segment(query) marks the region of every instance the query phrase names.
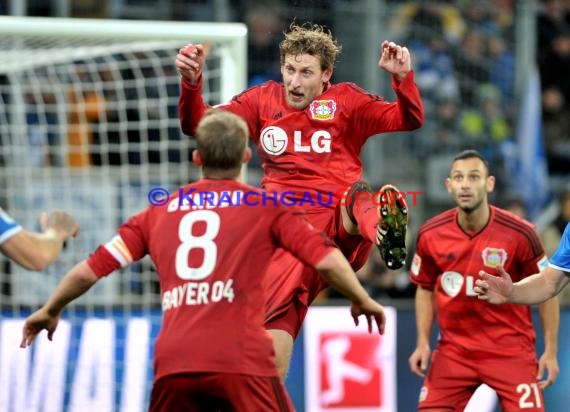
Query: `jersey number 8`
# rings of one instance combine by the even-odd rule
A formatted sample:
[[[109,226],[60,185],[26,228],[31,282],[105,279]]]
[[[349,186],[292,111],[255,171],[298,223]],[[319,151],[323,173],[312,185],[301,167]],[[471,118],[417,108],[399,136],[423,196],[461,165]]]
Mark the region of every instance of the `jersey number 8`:
[[[201,210],[192,212],[187,214],[181,219],[178,230],[178,235],[181,243],[176,252],[176,273],[182,279],[195,281],[204,279],[210,275],[214,269],[217,258],[217,246],[214,240],[219,233],[220,225],[220,217],[216,212],[209,210]],[[188,258],[192,249],[203,249],[203,259],[202,264],[198,267],[189,267],[188,262]],[[206,227],[205,233],[200,236],[193,236],[192,231],[194,224],[198,222],[204,222]]]

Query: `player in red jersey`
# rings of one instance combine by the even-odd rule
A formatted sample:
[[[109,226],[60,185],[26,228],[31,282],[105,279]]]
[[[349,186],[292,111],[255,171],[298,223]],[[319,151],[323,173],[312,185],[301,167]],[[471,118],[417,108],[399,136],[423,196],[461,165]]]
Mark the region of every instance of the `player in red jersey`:
[[[533,274],[548,264],[541,242],[531,224],[511,213],[488,204],[488,192],[493,191],[495,180],[490,176],[487,162],[477,151],[467,150],[454,157],[446,185],[457,206],[430,219],[419,229],[416,252],[411,269],[411,279],[417,286],[416,297],[417,347],[408,360],[413,373],[423,377],[431,354],[429,339],[436,312],[441,336],[431,357],[431,363],[421,390],[418,411],[463,411],[471,395],[479,385],[485,383],[497,392],[503,411],[544,411],[542,388],[552,384],[558,375],[557,340],[559,321],[559,305],[556,297],[538,306],[544,334],[545,352],[536,363],[535,337],[530,307],[513,305],[493,307],[479,300],[473,288],[480,270],[504,266],[515,281]],[[546,369],[549,373],[545,380],[541,381]]]
[[[282,83],[271,81],[249,89],[219,107],[237,114],[247,121],[251,138],[257,145],[264,172],[261,184],[265,191],[285,194],[288,200],[302,205],[313,225],[329,234],[356,271],[365,263],[373,244],[377,245],[389,269],[398,269],[405,261],[405,235],[407,219],[407,209],[404,199],[393,186],[387,185],[374,194],[367,183],[359,181],[362,176],[361,149],[369,137],[379,133],[413,130],[423,125],[424,113],[419,91],[415,85],[408,48],[384,40],[380,47],[379,67],[392,74],[392,85],[398,101],[391,103],[350,83],[330,84],[334,63],[342,48],[322,26],[292,26],[280,45]],[[279,251],[269,268],[272,278],[268,303],[266,325],[275,341],[279,371],[284,378],[288,368],[294,339],[298,333],[310,304],[327,285],[319,276],[284,251]],[[196,125],[207,107],[202,98],[202,71],[205,59],[204,46],[191,44],[180,50],[175,63],[182,76],[179,109],[182,131],[193,136]]]
[[[133,217],[120,227],[116,236],[71,270],[45,305],[26,320],[21,347],[29,346],[40,331],[46,329],[51,340],[62,311],[69,302],[83,294],[102,277],[149,254],[155,264],[160,282],[163,314],[163,324],[155,345],[154,378],[150,411],[291,411],[293,407],[279,378],[271,338],[263,326],[265,294],[265,269],[278,246],[285,248],[306,264],[316,268],[325,279],[353,302],[351,311],[356,323],[360,314],[366,315],[371,332],[373,318],[382,334],[385,321],[383,307],[371,299],[359,283],[348,262],[325,234],[311,227],[300,209],[256,201],[264,196],[260,190],[238,182],[242,162],[249,160],[251,152],[247,146],[247,125],[237,116],[224,111],[215,111],[203,119],[197,130],[197,151],[192,159],[202,167],[204,178],[179,190],[165,206],[148,208]]]
[[[498,277],[483,271],[479,273],[482,279],[477,280],[475,290],[479,298],[493,304],[511,303],[522,304],[532,304],[539,303],[556,295],[570,282],[570,222],[567,224],[558,247],[550,259],[549,266],[542,271],[513,284],[511,276],[500,266],[497,271]]]

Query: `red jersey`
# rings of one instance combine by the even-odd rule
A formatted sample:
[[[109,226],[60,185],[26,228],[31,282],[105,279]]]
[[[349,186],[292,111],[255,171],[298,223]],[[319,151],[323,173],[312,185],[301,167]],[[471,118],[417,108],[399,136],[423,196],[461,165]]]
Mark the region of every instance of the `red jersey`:
[[[462,230],[458,223],[458,209],[453,209],[442,213],[426,222],[418,232],[417,248],[411,268],[411,279],[415,284],[434,291],[437,304],[437,313],[441,334],[439,345],[449,345],[468,357],[479,356],[529,356],[535,359],[535,334],[529,306],[507,304],[495,306],[479,300],[472,289],[481,269],[493,274],[496,266],[501,263],[515,282],[540,271],[547,263],[543,247],[534,229],[530,223],[507,211],[491,206],[489,223],[477,234],[469,235]]]
[[[148,208],[133,217],[119,228],[118,235],[110,242],[99,247],[86,261],[98,276],[104,276],[149,254],[155,264],[160,282],[163,317],[163,324],[155,345],[155,380],[167,375],[186,372],[205,372],[238,373],[262,376],[277,376],[272,341],[263,326],[265,294],[265,270],[278,245],[291,252],[307,265],[315,265],[332,249],[330,240],[320,232],[312,228],[302,216],[303,212],[295,208],[261,201],[259,189],[235,181],[204,179],[180,189],[165,206]]]
[[[233,98],[229,103],[217,106],[239,115],[247,122],[251,137],[257,145],[264,172],[262,187],[269,192],[285,192],[293,199],[311,198],[313,203],[305,202],[305,206],[313,204],[317,207],[335,208],[339,198],[349,185],[361,179],[362,174],[361,149],[371,135],[386,132],[410,131],[423,125],[424,113],[419,91],[414,82],[413,72],[409,72],[400,84],[393,79],[393,87],[398,99],[395,103],[386,102],[383,98],[369,93],[350,83],[329,84],[321,95],[315,98],[309,106],[302,110],[290,107],[286,102],[283,84],[272,81],[251,88]],[[201,94],[201,83],[194,86],[182,79],[179,109],[182,130],[191,136],[206,109]]]

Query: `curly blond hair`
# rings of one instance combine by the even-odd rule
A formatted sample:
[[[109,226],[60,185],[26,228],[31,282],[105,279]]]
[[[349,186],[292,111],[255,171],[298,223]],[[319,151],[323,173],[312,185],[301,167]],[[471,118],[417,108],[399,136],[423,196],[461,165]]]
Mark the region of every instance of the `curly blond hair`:
[[[343,48],[332,36],[332,32],[317,24],[307,24],[299,25],[292,23],[289,28],[288,32],[284,33],[285,38],[279,44],[281,65],[283,65],[287,54],[295,56],[303,54],[308,54],[319,58],[321,62],[321,69],[324,70],[333,68],[337,58]]]

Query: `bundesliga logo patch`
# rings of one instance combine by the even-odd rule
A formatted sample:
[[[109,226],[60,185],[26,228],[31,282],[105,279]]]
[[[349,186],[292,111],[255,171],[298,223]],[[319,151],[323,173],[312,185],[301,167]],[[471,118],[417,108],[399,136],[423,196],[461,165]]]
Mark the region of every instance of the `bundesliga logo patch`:
[[[317,101],[313,101],[310,106],[310,110],[312,114],[312,119],[323,120],[329,120],[333,119],[336,109],[336,103],[331,100],[321,100]]]

